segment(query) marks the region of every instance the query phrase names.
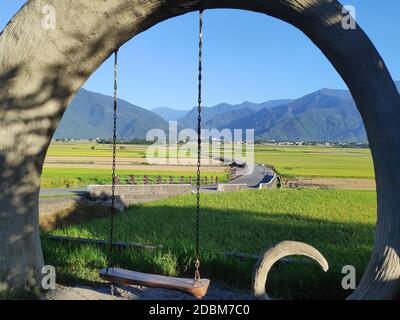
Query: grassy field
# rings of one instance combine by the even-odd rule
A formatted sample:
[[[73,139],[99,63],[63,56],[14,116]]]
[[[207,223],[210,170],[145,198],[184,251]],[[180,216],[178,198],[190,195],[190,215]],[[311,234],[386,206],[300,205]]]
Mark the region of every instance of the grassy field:
[[[65,156],[86,157],[88,156],[93,157],[110,157],[112,150],[112,144],[99,144],[96,142],[76,142],[52,142],[47,153],[47,156]],[[123,158],[146,158],[146,152],[150,145],[121,144],[117,144],[117,153],[118,157]],[[169,149],[166,147],[167,157],[168,155]],[[223,147],[217,150],[223,151]],[[187,157],[191,154],[187,152]],[[211,144],[210,147],[209,145],[211,154]],[[193,156],[196,156],[195,151]]]
[[[324,178],[351,178],[374,179],[374,172],[370,150],[365,148],[344,148],[301,146],[277,146],[255,145],[255,162],[273,165],[282,177],[289,178],[319,177]],[[111,157],[111,145],[83,142],[73,142],[67,143],[53,142],[50,147],[47,155],[55,161],[52,165],[45,165],[41,184],[43,188],[78,187],[84,187],[89,184],[103,184],[110,183],[110,171],[107,166],[95,168],[89,166],[97,167],[96,159]],[[130,175],[155,177],[160,175],[166,180],[171,174],[176,180],[181,176],[194,176],[194,172],[189,172],[177,167],[168,172],[158,170],[156,166],[149,166],[148,170],[135,170],[132,162],[132,170],[124,170],[131,165],[122,166],[123,170],[117,171],[123,180]],[[118,145],[117,159],[131,159],[144,164],[148,145]],[[218,176],[221,182],[226,182],[227,174],[219,172],[216,168],[215,172],[203,173],[204,177]],[[77,168],[82,164],[73,163],[71,157],[88,161],[93,158],[93,163],[84,164],[84,168]],[[66,162],[62,161],[65,156]]]
[[[373,165],[370,150],[365,148],[340,148],[318,147],[295,147],[273,146],[256,146],[255,151],[255,161],[258,163],[265,163],[273,165],[280,174],[287,178],[300,177],[315,177],[338,178],[357,178],[374,179],[374,174]]]
[[[375,220],[376,197],[374,192],[364,191],[304,190],[256,190],[237,193],[213,194],[203,194],[202,201],[201,236],[202,258],[202,274],[226,286],[248,290],[255,260],[241,260],[223,255],[223,251],[237,251],[247,253],[258,254],[273,244],[283,240],[294,240],[306,242],[316,247],[328,260],[330,268],[326,274],[315,265],[292,264],[288,265],[277,265],[272,271],[269,280],[268,292],[274,297],[307,299],[326,298],[342,298],[350,293],[341,290],[341,267],[349,264],[356,267],[358,278],[362,275],[372,249]],[[144,253],[133,250],[126,250],[116,255],[118,265],[139,271],[154,272],[170,275],[183,275],[192,276],[192,258],[194,254],[195,197],[187,195],[134,207],[116,218],[115,240],[165,245],[165,250]],[[55,243],[43,237],[43,246],[46,263],[56,266],[58,273],[58,281],[68,281],[97,280],[97,269],[106,266],[106,251],[89,246],[78,246]],[[76,225],[53,231],[54,234],[104,239],[108,237],[109,219],[97,219],[80,225]]]
[[[46,156],[66,156],[87,157],[85,156],[94,157],[109,157],[112,153],[112,144],[99,144],[95,142],[68,142],[70,143],[62,142],[53,142],[50,146]],[[118,153],[118,157],[122,157],[145,158],[148,145],[118,145],[117,151]]]
[[[41,188],[70,188],[85,187],[91,184],[111,184],[111,169],[98,169],[62,168],[44,168],[41,179]],[[180,177],[184,177],[186,182],[189,177],[195,177],[195,172],[179,171],[164,171],[150,170],[150,165],[148,170],[118,170],[117,174],[120,178],[122,183],[125,183],[125,179],[129,178],[132,174],[136,176],[138,183],[141,183],[145,175],[149,177],[150,183],[155,183],[156,178],[160,175],[163,179],[164,183],[169,183],[168,177],[172,176],[174,179],[174,183],[178,183]],[[228,174],[223,172],[203,172],[202,178],[218,177],[220,182],[225,182],[228,178]]]
[[[54,142],[50,145],[47,155],[41,179],[41,188],[70,188],[85,187],[90,184],[111,184],[111,165],[112,145],[108,144],[99,144],[95,142]],[[157,176],[163,177],[163,183],[168,183],[170,175],[174,178],[174,183],[178,183],[180,177],[184,177],[187,184],[189,176],[195,178],[196,172],[195,167],[181,166],[146,165],[146,151],[149,145],[135,145],[126,144],[117,146],[117,158],[121,161],[121,165],[117,165],[117,174],[123,184],[130,175],[136,176],[137,183],[142,183],[144,175],[149,177],[149,183],[155,183]],[[229,177],[227,172],[224,172],[224,168],[218,167],[209,167],[202,172],[202,177],[208,179],[218,177],[220,182],[226,182]]]

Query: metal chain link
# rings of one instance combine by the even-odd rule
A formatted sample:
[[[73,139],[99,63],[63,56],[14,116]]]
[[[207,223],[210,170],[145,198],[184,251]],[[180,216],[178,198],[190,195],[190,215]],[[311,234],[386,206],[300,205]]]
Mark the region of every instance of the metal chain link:
[[[114,227],[115,205],[115,194],[116,172],[116,162],[117,128],[117,89],[118,89],[117,85],[118,53],[118,48],[114,53],[115,58],[114,63],[114,103],[113,126],[113,130],[112,169],[112,191],[111,196],[110,219],[109,242],[108,264],[107,270],[108,272],[109,267],[113,265],[114,261],[113,260],[113,241]]]
[[[195,282],[201,281],[200,270],[200,198],[201,176],[200,170],[201,164],[201,121],[202,87],[202,48],[203,14],[203,10],[200,10],[199,15],[199,48],[198,81],[198,105],[197,130],[198,138],[197,142],[198,146],[197,159],[197,172],[196,195],[196,249],[195,272]]]

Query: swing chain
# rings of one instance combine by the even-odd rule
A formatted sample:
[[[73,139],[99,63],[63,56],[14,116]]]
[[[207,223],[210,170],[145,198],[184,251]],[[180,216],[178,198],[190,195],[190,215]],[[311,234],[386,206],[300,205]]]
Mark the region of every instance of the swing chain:
[[[197,142],[198,146],[197,151],[197,170],[196,193],[196,249],[195,272],[195,282],[201,281],[200,270],[200,231],[200,198],[201,176],[200,170],[201,164],[201,115],[202,93],[202,40],[203,18],[203,10],[200,10],[199,15],[199,53],[198,76],[198,103],[197,132],[198,138]]]
[[[201,121],[202,87],[202,40],[203,18],[203,10],[200,10],[199,21],[199,53],[198,76],[198,104],[197,131],[198,137],[197,172],[196,195],[196,248],[195,271],[195,282],[201,281],[200,270],[200,223],[200,199],[201,177],[200,169],[201,165]],[[108,270],[113,263],[113,239],[114,225],[115,205],[116,161],[117,112],[117,78],[118,56],[118,49],[113,53],[115,54],[114,69],[114,103],[113,126],[113,138],[112,171],[112,183],[111,206],[109,238]]]
[[[114,53],[115,58],[114,63],[114,104],[113,125],[113,129],[112,162],[112,191],[111,196],[110,219],[109,242],[108,265],[107,270],[108,272],[109,267],[113,265],[114,261],[113,260],[113,241],[114,225],[115,207],[116,171],[116,162],[117,128],[117,80],[118,58],[118,48]]]

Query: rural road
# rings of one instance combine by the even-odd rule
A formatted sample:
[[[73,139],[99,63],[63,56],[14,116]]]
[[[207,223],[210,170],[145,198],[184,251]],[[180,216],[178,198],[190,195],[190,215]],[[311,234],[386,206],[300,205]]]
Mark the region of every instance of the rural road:
[[[246,175],[248,168],[237,168],[237,177],[230,181],[229,184],[247,184],[248,188],[254,188],[258,187],[260,183],[268,183],[273,177],[274,173],[272,169],[265,167],[261,165],[256,165],[252,173]],[[52,189],[40,189],[40,196],[52,196],[65,195],[70,197],[74,195],[78,197],[81,196],[85,197],[87,194],[87,188],[56,188]],[[216,185],[210,185],[201,189],[204,191],[215,191],[217,187]]]
[[[248,188],[256,188],[258,187],[260,183],[267,183],[272,179],[274,175],[274,171],[272,169],[265,167],[261,165],[255,165],[253,172],[250,174],[240,176],[234,179],[229,182],[231,184],[247,184]],[[246,169],[242,169],[240,170],[244,170],[243,175],[246,171],[247,173],[247,167]],[[237,169],[238,174],[240,169]]]
[[[40,196],[64,195],[71,196],[75,195],[76,196],[85,196],[86,192],[87,194],[87,189],[85,188],[55,188],[53,189],[41,189],[40,192]]]

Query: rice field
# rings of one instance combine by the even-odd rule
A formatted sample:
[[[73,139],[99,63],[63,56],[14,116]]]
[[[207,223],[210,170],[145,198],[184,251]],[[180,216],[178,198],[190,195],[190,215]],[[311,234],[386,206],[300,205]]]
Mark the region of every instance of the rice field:
[[[255,145],[255,162],[272,165],[280,175],[287,179],[306,178],[341,179],[354,179],[355,184],[363,185],[363,181],[356,181],[356,179],[368,180],[367,186],[373,185],[374,171],[370,150],[366,148],[351,148],[300,146],[283,146]],[[89,184],[107,184],[111,182],[110,174],[112,146],[105,144],[99,144],[95,142],[54,142],[49,148],[40,185],[44,188],[85,187]],[[146,160],[146,152],[149,145],[127,145],[118,145],[117,155],[118,159],[117,170],[122,182],[131,175],[138,176],[139,181],[146,175],[152,180],[161,175],[165,183],[169,180],[169,176],[178,181],[180,177],[188,178],[195,175],[195,166],[179,166],[147,165]],[[223,167],[214,164],[210,166],[204,166],[202,171],[203,177],[209,179],[217,177],[220,182],[226,182],[229,178]],[[337,184],[337,181],[321,180],[323,184],[329,186]]]
[[[53,142],[50,146],[48,151],[41,178],[41,188],[76,188],[85,187],[91,184],[111,184],[111,165],[112,145],[108,144],[99,144],[96,142]],[[148,177],[150,183],[156,183],[157,177],[161,175],[162,183],[169,183],[172,176],[174,183],[179,183],[182,177],[185,184],[197,175],[195,166],[164,165],[149,165],[146,161],[146,152],[149,145],[139,145],[123,144],[117,146],[117,174],[123,184],[130,176],[134,175],[138,183],[143,183],[144,176]],[[203,168],[201,178],[215,181],[216,176],[220,182],[226,182],[229,178],[226,168],[219,166],[211,166]]]
[[[361,277],[372,249],[375,225],[376,197],[375,192],[302,189],[298,190],[254,190],[235,193],[216,193],[202,195],[201,230],[202,275],[227,287],[248,290],[255,261],[251,259],[240,259],[224,256],[224,251],[232,251],[258,255],[273,244],[283,240],[303,241],[314,246],[327,258],[331,269],[325,274],[316,264],[279,264],[272,269],[268,284],[268,291],[273,297],[296,299],[341,299],[350,293],[341,289],[341,268],[345,265],[353,265],[357,271],[357,278]],[[133,207],[116,219],[115,240],[164,245],[164,251],[144,252],[128,250],[117,253],[115,257],[119,266],[145,272],[153,272],[169,275],[185,275],[191,277],[194,252],[195,228],[195,198],[192,194]],[[70,245],[51,242],[42,236],[46,264],[56,265],[58,281],[67,282],[98,281],[97,270],[107,265],[106,252],[96,247]],[[54,234],[107,240],[109,222],[107,218],[54,230]]]
[[[258,163],[264,163],[273,165],[280,174],[287,178],[312,177],[335,178],[351,178],[374,179],[374,174],[373,164],[370,150],[365,148],[343,148],[321,147],[300,147],[268,146],[256,146],[255,151],[255,161]]]
[[[58,156],[93,157],[110,157],[112,153],[112,144],[99,144],[96,142],[52,142],[47,153],[47,156]],[[117,149],[118,157],[144,158],[144,159],[146,155],[147,145],[118,145]]]
[[[85,187],[91,184],[111,184],[111,169],[65,168],[46,168],[45,166],[41,178],[41,188],[78,188]],[[195,178],[196,172],[184,171],[159,171],[155,169],[153,170],[118,170],[117,174],[120,179],[121,183],[123,183],[133,175],[136,177],[138,183],[143,183],[144,176],[148,177],[150,183],[155,183],[159,175],[162,179],[162,183],[170,183],[170,177],[172,177],[174,183],[179,183],[182,176],[184,183],[189,183],[189,177]],[[212,177],[215,180],[216,176],[220,182],[226,182],[230,176],[225,172],[210,172],[204,172],[201,176],[203,180],[207,178],[210,182]]]

